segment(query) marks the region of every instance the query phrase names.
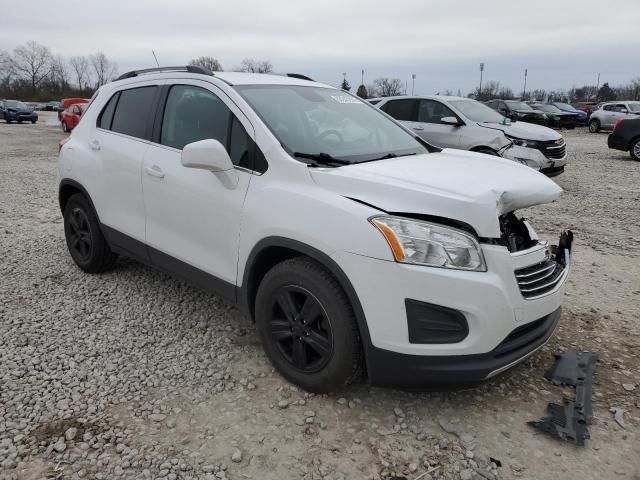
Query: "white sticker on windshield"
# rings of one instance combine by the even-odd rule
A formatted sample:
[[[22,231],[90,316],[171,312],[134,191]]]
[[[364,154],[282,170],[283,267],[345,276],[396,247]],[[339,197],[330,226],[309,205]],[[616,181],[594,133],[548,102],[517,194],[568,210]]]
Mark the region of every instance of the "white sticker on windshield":
[[[346,95],[331,95],[331,99],[332,97],[336,102],[344,104],[361,104],[362,102],[350,96]]]

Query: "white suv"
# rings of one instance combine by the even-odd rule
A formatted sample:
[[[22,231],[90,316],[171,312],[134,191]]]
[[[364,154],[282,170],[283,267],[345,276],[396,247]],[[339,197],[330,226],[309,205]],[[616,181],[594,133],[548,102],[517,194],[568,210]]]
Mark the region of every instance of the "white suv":
[[[555,200],[562,190],[544,175],[511,161],[482,154],[435,148],[376,108],[343,91],[296,76],[207,72],[196,67],[133,71],[100,89],[66,143],[61,142],[59,165],[59,199],[68,249],[75,263],[86,272],[97,273],[112,267],[117,254],[131,257],[211,291],[253,316],[267,355],[284,377],[310,391],[325,392],[343,388],[365,371],[373,384],[411,388],[480,381],[503,371],[537,350],[550,338],[558,322],[571,249],[571,232],[561,235],[559,247],[540,241],[528,223],[514,215],[517,209]]]

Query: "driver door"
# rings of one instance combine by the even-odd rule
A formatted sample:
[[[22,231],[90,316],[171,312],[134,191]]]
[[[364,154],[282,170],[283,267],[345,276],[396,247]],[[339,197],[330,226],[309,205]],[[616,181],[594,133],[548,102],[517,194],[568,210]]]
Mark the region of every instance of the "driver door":
[[[163,99],[164,111],[159,113],[160,126],[144,157],[142,172],[142,183],[146,214],[146,240],[151,261],[160,268],[185,279],[205,289],[229,298],[235,295],[239,238],[245,198],[252,176],[250,160],[254,150],[254,130],[249,121],[221,90],[209,83],[184,79],[178,84],[167,86]],[[236,168],[228,172],[218,172],[184,167],[181,163],[182,148],[186,145],[204,139],[216,139],[225,146]]]
[[[417,114],[417,123],[424,129],[417,132],[420,136],[433,145],[443,148],[460,148],[460,141],[463,126],[446,125],[441,123],[442,118],[449,117],[459,118],[454,112],[441,102],[433,100],[422,99],[419,104]]]

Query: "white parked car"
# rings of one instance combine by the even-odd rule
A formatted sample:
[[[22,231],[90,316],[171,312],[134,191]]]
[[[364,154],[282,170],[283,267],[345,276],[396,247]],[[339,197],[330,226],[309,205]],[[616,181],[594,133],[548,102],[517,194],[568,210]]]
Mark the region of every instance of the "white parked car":
[[[601,130],[613,130],[617,120],[638,118],[640,115],[640,101],[614,101],[601,104],[599,108],[591,114],[588,125],[590,133],[597,133]]]
[[[325,392],[340,389],[366,371],[372,384],[418,388],[437,384],[475,382],[494,376],[532,354],[548,340],[558,323],[571,250],[571,232],[563,233],[557,247],[539,240],[531,226],[517,215],[516,210],[556,200],[562,191],[553,181],[517,163],[482,154],[434,148],[372,106],[345,92],[309,80],[272,75],[218,72],[213,75],[196,66],[131,72],[100,89],[66,143],[62,142],[59,158],[59,199],[70,256],[83,271],[97,273],[112,267],[118,254],[133,258],[215,293],[253,317],[268,357],[285,377],[308,391]]]
[[[484,104],[472,99],[461,97],[433,95],[431,96],[411,96],[389,97],[372,100],[376,106],[415,131],[417,135],[434,145],[444,148],[454,148],[501,156],[522,163],[550,176],[560,175],[563,171],[567,162],[566,146],[563,138],[558,132],[546,127],[525,122],[511,121]]]

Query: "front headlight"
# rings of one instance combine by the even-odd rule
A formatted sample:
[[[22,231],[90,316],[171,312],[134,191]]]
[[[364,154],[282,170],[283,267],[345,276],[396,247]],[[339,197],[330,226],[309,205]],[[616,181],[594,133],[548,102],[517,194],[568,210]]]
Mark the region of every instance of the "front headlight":
[[[522,139],[510,136],[510,135],[505,134],[505,135],[513,144],[529,148],[537,148],[539,147],[539,143],[538,141]]]
[[[486,271],[486,266],[480,245],[474,237],[462,231],[428,222],[393,216],[376,216],[368,219],[383,235],[389,244],[396,262],[446,268],[476,271]]]

